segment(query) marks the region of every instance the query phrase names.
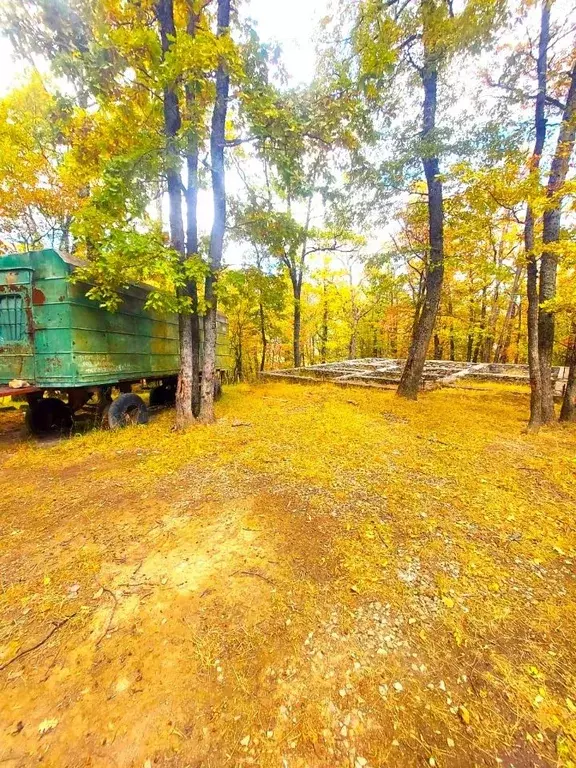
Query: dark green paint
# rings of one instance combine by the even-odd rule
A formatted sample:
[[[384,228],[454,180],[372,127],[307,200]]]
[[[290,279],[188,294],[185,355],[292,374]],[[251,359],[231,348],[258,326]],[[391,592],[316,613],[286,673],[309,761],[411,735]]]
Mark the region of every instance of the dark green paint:
[[[146,287],[133,285],[121,291],[122,303],[117,312],[111,312],[100,307],[98,303],[86,297],[90,285],[70,282],[69,277],[77,264],[74,259],[49,249],[40,251],[0,256],[0,296],[12,296],[11,305],[21,305],[26,321],[27,332],[24,339],[17,341],[7,337],[15,335],[5,327],[3,336],[0,327],[0,385],[15,379],[23,379],[42,388],[68,388],[108,384],[175,375],[179,368],[178,316],[143,309],[148,293]],[[228,370],[230,365],[226,317],[219,315],[219,326],[217,365],[220,370]]]

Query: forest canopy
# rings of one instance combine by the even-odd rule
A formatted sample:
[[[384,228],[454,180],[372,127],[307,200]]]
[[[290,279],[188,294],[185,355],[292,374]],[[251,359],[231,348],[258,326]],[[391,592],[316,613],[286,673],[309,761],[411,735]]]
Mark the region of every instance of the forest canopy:
[[[210,354],[200,371],[198,317],[205,316],[208,349],[214,342],[217,306],[228,314],[236,380],[253,377],[263,370],[363,357],[407,358],[398,393],[416,398],[425,358],[530,364],[532,425],[553,421],[552,366],[573,364],[576,357],[575,237],[573,151],[576,128],[576,17],[570,1],[436,0],[338,0],[313,32],[316,62],[305,83],[295,79],[278,41],[261,37],[248,2],[167,0],[128,3],[118,0],[2,0],[0,27],[23,71],[19,83],[0,98],[0,239],[3,252],[51,247],[71,251],[87,262],[81,274],[94,284],[92,296],[114,310],[119,287],[132,280],[153,283],[150,304],[156,309],[179,312],[182,356],[179,420],[212,419]],[[570,399],[563,416],[572,418]]]

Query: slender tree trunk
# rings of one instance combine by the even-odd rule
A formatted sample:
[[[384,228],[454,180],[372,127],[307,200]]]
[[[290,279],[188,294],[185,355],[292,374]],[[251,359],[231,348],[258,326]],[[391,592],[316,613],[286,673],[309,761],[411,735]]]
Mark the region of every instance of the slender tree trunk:
[[[419,278],[418,289],[414,303],[414,315],[411,330],[411,344],[413,344],[417,335],[422,307],[425,296],[425,285],[426,281],[425,277],[425,273],[427,269],[427,263],[425,264],[424,271]]]
[[[243,379],[243,356],[242,333],[241,327],[239,327],[237,341],[235,347],[235,365],[234,380],[240,383]]]
[[[427,185],[428,195],[429,253],[426,278],[425,295],[416,330],[398,388],[398,394],[409,399],[416,399],[433,330],[440,301],[443,281],[444,267],[443,228],[444,223],[442,183],[440,179],[439,162],[438,157],[429,155],[430,149],[426,146],[422,160]],[[424,90],[423,124],[422,139],[426,144],[432,140],[435,127],[437,100],[437,71],[436,64],[430,54],[425,52],[425,59],[422,79]]]
[[[349,350],[348,359],[352,360],[357,358],[357,324],[354,322],[349,342]]]
[[[571,82],[564,110],[555,153],[552,161],[547,190],[547,204],[543,217],[543,249],[541,261],[539,290],[538,347],[542,387],[542,423],[549,423],[555,419],[553,395],[552,365],[555,325],[555,310],[547,304],[555,298],[558,256],[553,246],[560,241],[562,191],[568,171],[576,135],[576,64],[574,64],[571,75]]]
[[[503,350],[501,358],[502,363],[509,363],[509,352],[512,341],[513,324],[518,310],[518,306],[514,303],[513,308],[511,322],[508,326],[506,331],[506,335],[503,341]]]
[[[291,253],[288,259],[290,276],[293,288],[293,355],[295,367],[300,367],[304,364],[302,355],[301,344],[301,300],[302,284],[305,266],[306,253],[311,216],[313,193],[312,191],[308,197],[306,218],[300,256],[300,262],[298,263],[296,254]],[[311,186],[313,187],[316,176],[317,166],[316,163],[312,176]]]
[[[259,305],[259,314],[260,330],[262,345],[262,351],[259,369],[262,373],[265,369],[266,355],[268,342],[266,334],[265,317],[264,308],[262,303],[260,300]]]
[[[477,364],[484,340],[486,321],[487,306],[486,305],[486,286],[484,286],[482,290],[481,310],[480,317],[480,322],[478,340],[477,338],[473,356],[473,362]]]
[[[508,332],[509,327],[512,322],[516,305],[516,299],[519,293],[523,270],[523,265],[519,264],[516,268],[508,305],[502,328],[493,358],[496,363],[501,362],[501,357],[503,353],[504,340]]]
[[[527,298],[528,302],[527,319],[528,349],[528,358],[531,393],[529,427],[536,430],[542,424],[542,383],[539,359],[538,342],[538,315],[539,311],[538,288],[538,267],[534,250],[534,220],[531,206],[527,207],[524,233],[525,249],[527,256]]]
[[[475,315],[474,300],[472,295],[469,301],[469,327],[467,339],[467,345],[466,358],[467,362],[472,362],[473,351],[474,341],[474,331]]]
[[[320,349],[321,359],[321,363],[326,363],[327,359],[328,326],[329,314],[326,283],[324,281],[323,288],[323,303],[322,324],[322,328],[320,337],[321,341]]]
[[[520,359],[520,349],[522,337],[523,330],[522,323],[522,298],[520,295],[518,306],[518,310],[517,314],[518,318],[518,322],[516,338],[516,352],[514,360],[515,364],[518,364]]]
[[[166,140],[165,155],[165,165],[169,202],[169,217],[171,245],[180,255],[183,261],[185,257],[185,239],[182,202],[181,161],[177,144],[177,136],[181,126],[181,120],[178,96],[174,84],[165,86],[163,95],[164,131]],[[193,346],[190,314],[186,312],[179,313],[180,369],[176,399],[176,422],[178,428],[184,428],[195,421],[192,406],[192,350]],[[176,37],[173,0],[159,0],[156,5],[156,17],[159,23],[163,56],[169,51]],[[185,298],[185,291],[179,291],[180,298]]]
[[[301,336],[301,276],[296,275],[292,275],[293,295],[293,355],[294,367],[298,368],[302,366],[302,355],[300,338]]]
[[[538,284],[538,269],[534,236],[535,220],[532,206],[528,204],[525,217],[524,240],[527,265],[527,288],[528,310],[527,314],[528,356],[531,392],[529,428],[537,430],[542,422],[542,381],[539,357],[538,321],[539,309]],[[535,110],[535,127],[536,133],[534,149],[529,172],[537,178],[542,152],[545,144],[547,123],[545,113],[547,82],[547,57],[549,41],[550,0],[543,0],[541,15],[541,23],[537,67],[538,89]]]
[[[225,60],[221,57],[216,74],[216,95],[211,124],[210,146],[211,152],[211,173],[214,208],[214,216],[210,244],[210,272],[205,283],[205,299],[208,307],[204,320],[204,355],[201,386],[201,401],[199,419],[204,423],[214,422],[214,392],[216,368],[217,322],[217,296],[215,290],[219,272],[221,268],[227,209],[226,202],[224,153],[225,143],[225,131],[229,90],[229,77]],[[230,0],[218,0],[217,19],[218,37],[223,37],[228,34],[230,23]]]
[[[566,363],[569,367],[568,378],[561,408],[560,417],[560,421],[573,421],[576,416],[576,323],[574,323],[572,329],[572,335],[567,355]]]
[[[197,221],[199,149],[197,132],[193,125],[195,116],[195,97],[193,85],[188,82],[185,87],[185,93],[188,115],[191,125],[186,148],[187,179],[186,196],[187,221],[186,244],[186,251],[189,258],[198,254],[198,230]],[[185,287],[187,294],[191,299],[192,378],[192,407],[195,417],[200,413],[200,319],[198,309],[198,283],[194,280],[188,282]],[[191,37],[195,36],[198,19],[191,6],[189,10],[187,32]]]
[[[450,318],[449,338],[450,358],[451,361],[455,361],[455,349],[454,326],[453,324],[454,314],[452,298],[451,294],[449,294],[448,301],[448,311]]]
[[[396,358],[398,354],[398,312],[395,308],[393,317],[392,326],[389,333],[389,341],[390,353],[393,358]],[[381,354],[381,348],[379,345],[378,350]],[[380,354],[375,355],[379,358]],[[376,335],[376,328],[375,333]]]
[[[488,363],[492,360],[495,353],[494,346],[495,348],[496,329],[499,313],[500,282],[496,282],[492,298],[492,306],[482,347],[482,362]]]

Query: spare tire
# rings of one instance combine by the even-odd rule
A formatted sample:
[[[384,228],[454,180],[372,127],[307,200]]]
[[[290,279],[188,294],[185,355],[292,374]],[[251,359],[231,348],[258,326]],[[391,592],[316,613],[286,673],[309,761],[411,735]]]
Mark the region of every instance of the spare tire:
[[[135,424],[148,424],[148,409],[142,398],[135,394],[131,393],[124,393],[111,402],[108,411],[108,422],[111,429],[122,427]]]

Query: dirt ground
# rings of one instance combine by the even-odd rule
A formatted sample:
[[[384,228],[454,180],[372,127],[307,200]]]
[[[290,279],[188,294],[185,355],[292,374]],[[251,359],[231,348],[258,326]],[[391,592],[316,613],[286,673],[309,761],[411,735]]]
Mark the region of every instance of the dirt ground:
[[[576,534],[576,425],[524,434],[528,395],[504,386],[434,391],[409,404],[386,392],[274,383],[229,388],[219,406],[217,425],[172,433],[173,412],[160,413],[149,425],[115,433],[96,431],[55,442],[37,442],[21,437],[21,413],[0,412],[0,767],[189,767],[376,768],[402,766],[576,766]]]

